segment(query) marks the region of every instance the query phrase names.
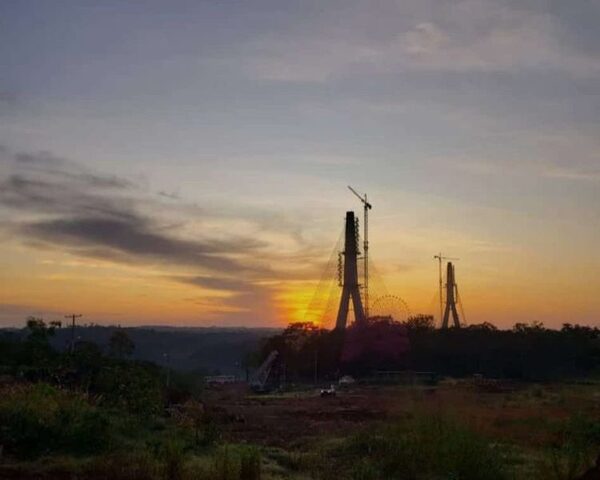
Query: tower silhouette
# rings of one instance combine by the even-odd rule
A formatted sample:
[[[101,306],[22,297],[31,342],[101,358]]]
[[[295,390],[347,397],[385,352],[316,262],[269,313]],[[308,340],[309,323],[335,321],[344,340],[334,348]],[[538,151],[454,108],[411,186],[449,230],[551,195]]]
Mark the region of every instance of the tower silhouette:
[[[336,330],[342,330],[346,328],[350,300],[352,300],[355,319],[355,323],[359,325],[366,325],[366,320],[359,289],[357,261],[358,251],[358,243],[356,223],[354,213],[349,210],[346,214],[345,228],[344,265],[342,291],[336,324]]]
[[[446,290],[446,303],[442,326],[441,328],[444,329],[448,328],[448,324],[450,313],[452,314],[454,325],[455,328],[460,328],[459,316],[456,307],[457,285],[456,287],[454,267],[452,262],[448,262],[447,265]]]

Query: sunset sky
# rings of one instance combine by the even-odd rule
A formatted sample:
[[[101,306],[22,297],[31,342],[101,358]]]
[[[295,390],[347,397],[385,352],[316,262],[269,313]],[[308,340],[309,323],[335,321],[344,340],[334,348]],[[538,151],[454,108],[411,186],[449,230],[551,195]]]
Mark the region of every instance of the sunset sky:
[[[491,322],[505,328],[522,321],[542,321],[550,327],[566,323],[600,324],[600,1],[468,1],[259,1],[33,1],[0,1],[0,326],[22,325],[28,314],[57,320],[67,313],[82,313],[84,322],[127,325],[278,326],[302,319],[339,239],[347,209],[362,215],[360,203],[345,187],[351,185],[371,199],[370,234],[372,261],[388,292],[403,298],[414,313],[437,313],[437,251],[457,258],[456,274],[467,323]]]

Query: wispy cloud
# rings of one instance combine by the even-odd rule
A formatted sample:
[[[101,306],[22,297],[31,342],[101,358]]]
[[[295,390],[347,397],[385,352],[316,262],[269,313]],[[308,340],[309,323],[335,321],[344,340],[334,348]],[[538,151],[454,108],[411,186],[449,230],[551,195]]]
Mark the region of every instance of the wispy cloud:
[[[270,241],[256,236],[246,236],[231,232],[227,225],[236,221],[234,214],[225,214],[227,226],[205,228],[214,219],[204,210],[186,203],[171,194],[164,204],[161,199],[164,195],[153,195],[129,179],[89,171],[78,164],[48,154],[12,153],[6,149],[1,153],[6,175],[0,174],[0,207],[8,216],[9,220],[2,229],[30,248],[59,250],[83,258],[91,258],[126,265],[164,267],[164,277],[175,282],[197,287],[204,292],[224,292],[224,296],[212,297],[209,303],[219,311],[247,312],[259,301],[266,304],[272,289],[260,284],[261,280],[275,279],[280,275],[270,267],[270,259],[282,257],[274,248],[270,255]],[[256,228],[271,232],[284,228],[279,233],[301,241],[301,233],[297,226],[267,211],[247,211],[242,208],[236,220],[256,224]],[[201,229],[189,227],[189,223],[205,226]]]
[[[27,223],[20,228],[21,233],[30,238],[34,238],[52,245],[64,247],[72,247],[72,251],[81,255],[133,261],[155,261],[220,271],[239,272],[245,270],[245,266],[239,262],[227,257],[226,253],[239,253],[248,249],[243,240],[238,243],[231,242],[225,245],[219,242],[185,240],[154,231],[150,222],[141,218],[132,217],[129,221],[105,218],[85,217],[42,221]]]
[[[600,169],[596,168],[591,169],[562,167],[555,167],[548,169],[544,172],[544,176],[553,178],[577,181],[594,182],[600,182]]]
[[[270,34],[257,40],[247,48],[253,53],[245,58],[248,71],[266,80],[297,82],[324,82],[337,77],[364,72],[377,73],[401,72],[407,70],[436,70],[458,72],[482,71],[487,72],[539,68],[560,70],[575,75],[596,75],[600,73],[600,55],[566,44],[562,25],[551,12],[534,10],[509,2],[485,0],[465,0],[444,4],[437,2],[383,2],[379,9],[366,9],[350,6],[336,10],[335,28],[330,21],[319,25],[296,26],[290,31],[276,35]],[[381,10],[385,10],[389,21],[382,21]]]

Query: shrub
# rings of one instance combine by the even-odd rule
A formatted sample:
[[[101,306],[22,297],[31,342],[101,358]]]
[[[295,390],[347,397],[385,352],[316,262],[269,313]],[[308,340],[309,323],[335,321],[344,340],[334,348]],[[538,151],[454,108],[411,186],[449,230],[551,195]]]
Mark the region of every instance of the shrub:
[[[173,440],[169,440],[164,446],[161,452],[161,454],[163,465],[163,476],[165,480],[180,480],[183,478],[184,462],[184,455],[182,446]]]
[[[467,428],[452,420],[436,416],[419,416],[407,423],[384,426],[377,430],[363,432],[351,438],[344,448],[345,452],[355,459],[351,476],[356,479],[385,478],[392,479],[399,478],[413,479],[430,478],[434,476],[464,480],[501,480],[507,476],[501,456],[486,440]]]
[[[572,480],[593,464],[597,449],[600,444],[600,428],[596,422],[580,415],[576,415],[560,425],[557,432],[557,442],[545,452],[538,466],[538,475],[540,479],[549,480]]]
[[[368,461],[364,460],[353,466],[351,472],[351,476],[352,480],[377,480],[380,478],[376,467]]]
[[[140,452],[117,453],[96,457],[89,467],[89,476],[95,478],[102,478],[114,480],[159,480],[160,465],[156,458],[147,451],[138,451]]]
[[[261,476],[261,457],[259,452],[256,448],[244,446],[240,447],[235,447],[226,445],[214,453],[214,470],[210,478],[213,480],[260,480]]]
[[[215,474],[214,478],[220,480],[237,480],[238,476],[237,466],[229,448],[225,446],[216,453],[215,458]]]
[[[260,480],[261,474],[261,461],[260,454],[256,448],[250,447],[243,448],[240,453],[240,471],[239,480]]]
[[[94,386],[94,390],[103,397],[103,404],[122,409],[131,413],[141,415],[149,415],[159,412],[163,406],[162,395],[159,378],[156,372],[141,365],[131,362],[123,362],[106,366],[100,373]]]
[[[7,451],[19,457],[34,457],[43,453],[56,452],[68,452],[78,454],[84,454],[102,451],[110,444],[108,422],[105,416],[95,407],[90,404],[83,395],[67,392],[55,387],[42,383],[25,386],[15,387],[4,391],[0,398],[0,444],[4,445]]]

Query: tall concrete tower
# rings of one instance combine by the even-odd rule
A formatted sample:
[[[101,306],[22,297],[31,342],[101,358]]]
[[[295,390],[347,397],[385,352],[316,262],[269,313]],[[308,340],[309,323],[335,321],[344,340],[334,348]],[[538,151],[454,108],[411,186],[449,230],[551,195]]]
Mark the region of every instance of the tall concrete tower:
[[[442,326],[442,330],[448,328],[448,324],[450,313],[452,314],[454,325],[455,328],[460,328],[459,318],[456,307],[456,300],[457,288],[455,280],[455,274],[452,262],[447,262],[446,303]]]
[[[355,319],[355,323],[359,325],[366,325],[366,319],[360,295],[358,279],[358,270],[357,266],[358,246],[357,231],[354,212],[348,211],[346,214],[345,231],[344,266],[342,291],[336,324],[336,330],[343,330],[346,326],[350,300],[352,300]]]

